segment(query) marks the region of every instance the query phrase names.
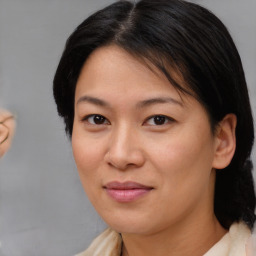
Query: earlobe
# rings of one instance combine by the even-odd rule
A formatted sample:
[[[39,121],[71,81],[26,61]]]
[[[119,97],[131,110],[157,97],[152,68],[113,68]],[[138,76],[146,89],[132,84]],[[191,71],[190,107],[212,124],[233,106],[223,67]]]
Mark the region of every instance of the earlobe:
[[[213,168],[218,169],[222,169],[228,166],[230,163],[234,155],[236,147],[236,137],[235,130],[236,132],[237,119],[235,114],[228,114],[219,122],[215,135],[215,151],[213,163]]]

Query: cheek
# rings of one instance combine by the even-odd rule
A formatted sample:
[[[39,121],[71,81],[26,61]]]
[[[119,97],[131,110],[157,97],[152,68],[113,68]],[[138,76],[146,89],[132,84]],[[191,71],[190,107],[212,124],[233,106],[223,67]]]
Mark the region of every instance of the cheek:
[[[181,131],[180,134],[176,134],[167,138],[159,143],[154,143],[156,147],[151,147],[151,157],[156,168],[162,176],[163,184],[166,184],[166,190],[171,190],[175,193],[181,192],[180,193],[188,194],[190,189],[194,191],[198,189],[199,190],[204,186],[205,188],[208,184],[208,180],[212,169],[213,153],[213,141],[211,135],[208,131],[196,130],[191,129],[188,131]]]
[[[159,207],[164,207],[167,215],[172,216],[172,219],[179,220],[183,218],[188,214],[196,207],[202,204],[207,204],[211,202],[212,190],[213,189],[211,176],[212,170],[211,166],[212,160],[212,149],[210,145],[210,141],[198,141],[198,139],[194,137],[180,136],[163,146],[161,152],[158,148],[158,159],[155,159],[154,166],[161,178],[161,182],[159,187],[161,187],[160,194],[161,192],[162,203]],[[164,210],[162,208],[158,211]]]
[[[83,144],[83,140],[72,139],[72,145],[74,158],[79,172],[83,172],[86,176],[87,172],[89,174],[93,168],[94,168],[98,158],[97,155],[97,150],[95,150],[95,147],[90,146],[88,142],[84,143]]]
[[[74,158],[76,163],[80,178],[83,186],[87,193],[88,193],[92,184],[96,184],[96,179],[99,180],[99,175],[98,170],[104,156],[102,144],[98,146],[95,141],[85,136],[74,129],[72,137],[72,146]]]
[[[77,139],[72,137],[72,143],[73,153],[77,168],[81,183],[86,194],[89,199],[95,208],[97,205],[97,203],[100,197],[101,179],[99,171],[98,172],[101,159],[99,150],[88,142],[88,140],[82,140],[81,138]]]

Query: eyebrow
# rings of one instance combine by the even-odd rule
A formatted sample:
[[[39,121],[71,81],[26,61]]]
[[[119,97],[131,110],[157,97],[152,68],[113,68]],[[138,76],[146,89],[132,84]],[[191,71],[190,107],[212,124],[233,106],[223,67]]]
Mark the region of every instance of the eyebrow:
[[[142,108],[153,105],[158,104],[163,104],[170,103],[179,105],[183,107],[184,106],[182,102],[175,99],[171,97],[155,97],[157,98],[153,98],[147,99],[137,103],[136,106],[138,108]],[[78,105],[79,103],[86,102],[103,107],[110,107],[110,104],[105,101],[101,99],[89,96],[83,96],[79,98],[76,104]]]
[[[78,105],[79,103],[86,102],[92,103],[92,104],[104,107],[109,107],[110,105],[108,103],[103,100],[93,97],[89,96],[83,96],[79,98],[76,104]]]
[[[153,98],[145,100],[142,101],[137,104],[138,109],[139,108],[143,108],[151,105],[157,104],[161,104],[170,103],[179,105],[183,107],[184,106],[182,102],[170,97],[156,97],[158,98]]]

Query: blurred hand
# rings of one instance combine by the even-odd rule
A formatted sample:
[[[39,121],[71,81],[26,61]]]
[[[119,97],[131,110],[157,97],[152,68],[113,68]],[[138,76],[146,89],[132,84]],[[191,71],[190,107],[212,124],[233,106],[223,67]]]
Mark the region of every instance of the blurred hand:
[[[15,130],[16,123],[14,117],[9,111],[2,109],[0,109],[0,157],[2,157],[9,149],[11,145],[12,140]]]

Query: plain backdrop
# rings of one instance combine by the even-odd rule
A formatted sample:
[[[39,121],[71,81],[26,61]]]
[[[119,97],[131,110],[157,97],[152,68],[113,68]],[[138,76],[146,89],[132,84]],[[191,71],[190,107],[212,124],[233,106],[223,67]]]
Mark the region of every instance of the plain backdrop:
[[[65,136],[63,123],[57,115],[52,95],[52,80],[67,37],[90,13],[114,1],[103,0],[0,0],[0,106],[8,108],[17,114],[17,131],[11,151],[0,162],[0,228],[1,256],[69,256],[84,250],[95,236],[105,227],[104,223],[92,208],[81,186],[73,159],[69,140]],[[256,109],[256,0],[199,0],[195,2],[207,7],[220,17],[229,29],[233,37],[241,55],[248,83],[253,111],[255,117]],[[252,159],[256,163],[255,152]]]

